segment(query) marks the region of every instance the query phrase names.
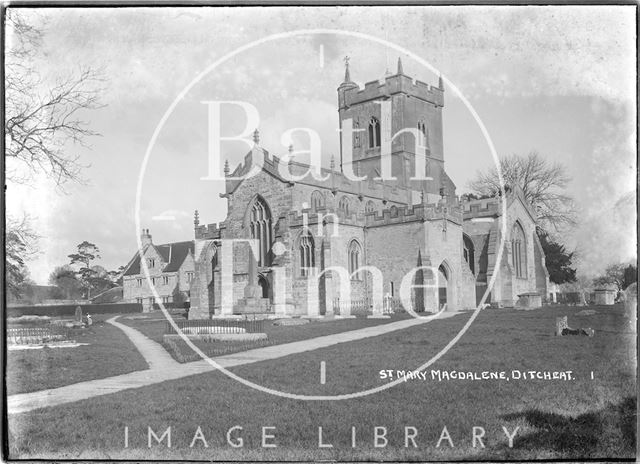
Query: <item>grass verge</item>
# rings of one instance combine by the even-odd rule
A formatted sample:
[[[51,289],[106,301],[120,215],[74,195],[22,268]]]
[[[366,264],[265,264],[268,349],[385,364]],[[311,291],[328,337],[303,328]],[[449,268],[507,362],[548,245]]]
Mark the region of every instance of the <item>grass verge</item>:
[[[70,330],[70,337],[77,342],[90,344],[73,348],[46,348],[31,350],[7,351],[6,366],[6,386],[8,395],[30,392],[59,387],[79,382],[123,374],[148,368],[147,363],[122,331],[103,320],[114,315],[100,315],[91,327],[83,329]]]
[[[598,314],[582,318],[575,314],[582,308],[556,307],[532,311],[484,310],[461,340],[429,369],[468,371],[573,371],[575,381],[548,380],[411,380],[373,395],[342,401],[302,401],[274,396],[252,389],[215,371],[9,418],[9,443],[11,458],[69,458],[253,460],[460,460],[601,459],[632,460],[635,456],[636,392],[635,361],[636,338],[630,327],[631,318],[619,307],[594,307]],[[383,384],[379,370],[405,370],[415,368],[441,349],[462,326],[468,314],[393,333],[233,369],[239,375],[289,392],[334,394]],[[596,337],[554,337],[555,316],[569,314],[569,326],[596,328]],[[165,443],[148,446],[147,426],[159,434],[171,427],[172,448]],[[265,433],[274,435],[275,449],[262,446],[263,427],[274,427]],[[243,428],[231,432],[234,444],[242,436],[243,446],[235,449],[227,441],[228,430],[236,425]],[[319,361],[327,362],[326,384],[320,384]],[[485,431],[481,444],[473,442],[474,426]],[[386,442],[380,439],[376,448],[376,427],[384,427]],[[407,426],[416,430],[415,443],[406,441]],[[511,448],[503,428],[517,432]],[[318,428],[323,427],[323,444],[331,443],[331,448],[319,447]],[[199,426],[207,442],[193,440]],[[437,444],[445,426],[450,439]],[[129,429],[129,447],[124,447],[124,427]],[[352,446],[352,427],[356,429],[356,446]]]

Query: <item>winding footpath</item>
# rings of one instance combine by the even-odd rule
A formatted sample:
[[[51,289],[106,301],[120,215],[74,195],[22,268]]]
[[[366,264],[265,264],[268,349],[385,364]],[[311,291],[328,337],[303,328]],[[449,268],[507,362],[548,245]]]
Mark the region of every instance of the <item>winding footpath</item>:
[[[149,365],[149,369],[111,377],[82,382],[57,388],[22,394],[7,396],[7,414],[18,414],[38,409],[60,405],[134,388],[139,388],[158,383],[213,371],[217,368],[205,360],[182,364],[174,360],[160,344],[148,338],[137,330],[116,321],[118,315],[106,321],[123,331],[135,346]],[[448,318],[460,313],[453,311],[440,313],[437,317],[426,319],[410,319],[288,343],[255,349],[214,358],[216,363],[225,368],[280,358],[286,356],[319,349],[335,345],[380,335],[426,323],[431,320]]]

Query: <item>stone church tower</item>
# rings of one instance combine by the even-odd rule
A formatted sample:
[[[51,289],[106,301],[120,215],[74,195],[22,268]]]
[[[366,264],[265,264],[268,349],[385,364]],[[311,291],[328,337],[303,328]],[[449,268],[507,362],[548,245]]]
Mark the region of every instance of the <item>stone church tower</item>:
[[[353,159],[353,172],[358,175],[373,178],[381,176],[381,160],[385,139],[389,139],[392,162],[392,175],[398,179],[392,184],[421,192],[431,201],[439,201],[443,189],[451,199],[455,193],[455,187],[444,171],[443,131],[442,114],[444,103],[444,91],[441,78],[437,87],[413,79],[404,73],[402,63],[399,57],[396,74],[385,77],[382,82],[377,80],[366,83],[364,89],[360,89],[351,79],[347,61],[344,81],[338,88],[338,109],[341,130],[345,120],[350,119],[354,130]],[[415,176],[416,160],[419,156],[424,159],[426,180],[410,180]],[[344,148],[341,143],[341,167],[348,162],[344,158]]]

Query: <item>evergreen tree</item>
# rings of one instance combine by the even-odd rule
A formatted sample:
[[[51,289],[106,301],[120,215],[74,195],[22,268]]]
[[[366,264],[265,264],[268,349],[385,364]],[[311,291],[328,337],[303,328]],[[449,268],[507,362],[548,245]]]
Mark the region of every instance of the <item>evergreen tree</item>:
[[[546,267],[548,271],[550,280],[557,284],[576,281],[576,271],[571,265],[574,254],[573,252],[569,253],[566,251],[565,246],[552,240],[546,232],[539,228],[537,232],[545,255]]]

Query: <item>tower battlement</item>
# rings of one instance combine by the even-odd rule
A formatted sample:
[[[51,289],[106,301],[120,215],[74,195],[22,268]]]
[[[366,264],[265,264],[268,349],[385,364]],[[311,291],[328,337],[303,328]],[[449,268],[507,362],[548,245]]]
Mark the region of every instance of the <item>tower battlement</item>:
[[[377,99],[381,97],[389,97],[394,94],[403,93],[428,102],[440,107],[444,107],[444,93],[443,89],[436,87],[402,74],[385,77],[383,84],[377,80],[365,83],[364,88],[354,87],[347,87],[342,90],[344,93],[344,105],[349,106]]]
[[[201,225],[195,226],[194,231],[196,239],[204,240],[209,239],[220,239],[222,230],[226,228],[224,222],[219,224],[215,223],[205,225]]]

